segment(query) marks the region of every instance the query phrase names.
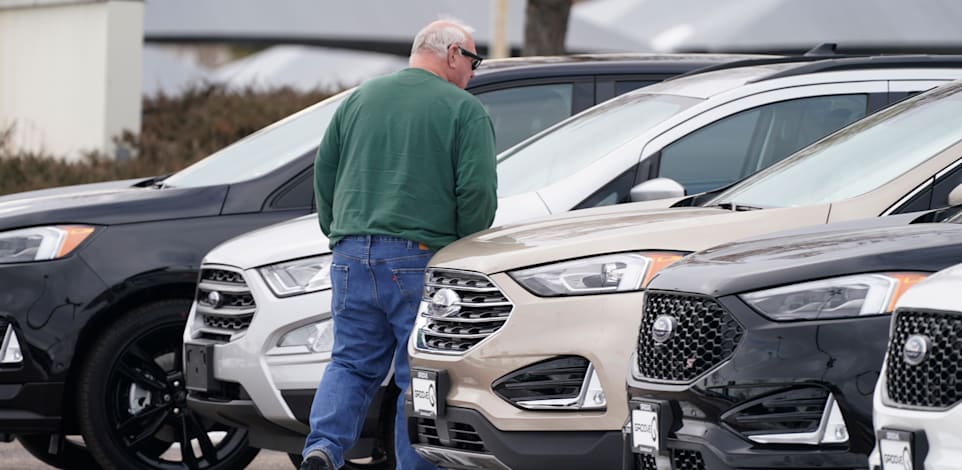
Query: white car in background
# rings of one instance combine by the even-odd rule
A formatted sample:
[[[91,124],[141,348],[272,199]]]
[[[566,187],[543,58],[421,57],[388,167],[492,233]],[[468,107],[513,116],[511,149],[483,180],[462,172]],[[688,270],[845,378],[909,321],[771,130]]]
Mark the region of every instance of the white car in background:
[[[962,353],[962,296],[958,293],[962,282],[962,264],[938,272],[908,290],[899,301],[892,319],[888,352],[874,393],[873,418],[877,441],[870,459],[871,470],[954,470],[962,468]]]
[[[499,207],[495,224],[511,223],[588,207],[677,196],[721,188],[772,164],[841,127],[901,99],[962,76],[960,58],[890,57],[795,60],[765,60],[756,65],[730,66],[654,85],[618,97],[570,118],[499,155]],[[314,216],[307,216],[233,238],[210,252],[205,259],[195,301],[184,334],[189,407],[218,421],[249,428],[251,445],[294,453],[301,450],[314,391],[330,358],[332,340],[329,279],[330,250]],[[369,455],[371,445],[384,447],[392,430],[395,388],[383,387],[368,416],[368,420],[358,455]],[[653,207],[668,206],[661,201],[644,204]]]

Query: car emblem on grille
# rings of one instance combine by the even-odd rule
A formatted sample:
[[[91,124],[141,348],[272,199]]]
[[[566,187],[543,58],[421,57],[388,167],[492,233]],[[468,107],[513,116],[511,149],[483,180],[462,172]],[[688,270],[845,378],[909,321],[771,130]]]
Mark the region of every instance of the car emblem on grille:
[[[655,320],[652,327],[652,337],[657,344],[662,344],[669,340],[673,335],[677,325],[677,319],[670,315],[660,315]]]
[[[902,349],[903,361],[910,365],[920,365],[927,357],[931,344],[930,338],[924,335],[915,334],[908,337]]]
[[[221,294],[217,291],[210,291],[207,296],[206,301],[208,304],[215,308],[219,307],[221,303],[222,299]]]
[[[432,316],[445,317],[454,315],[461,311],[461,298],[454,290],[446,288],[442,288],[433,295],[428,306],[428,311]]]

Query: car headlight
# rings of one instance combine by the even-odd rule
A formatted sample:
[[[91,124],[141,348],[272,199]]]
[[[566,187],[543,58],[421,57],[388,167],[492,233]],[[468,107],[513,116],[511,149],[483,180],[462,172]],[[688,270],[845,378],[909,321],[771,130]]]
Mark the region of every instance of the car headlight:
[[[325,255],[280,263],[263,267],[258,270],[272,291],[278,297],[286,297],[319,291],[331,288],[330,275],[331,255]]]
[[[636,291],[644,288],[657,272],[683,257],[684,253],[655,251],[613,254],[574,260],[510,272],[511,277],[535,295],[547,297],[597,294],[624,291]]]
[[[901,272],[852,275],[801,283],[743,294],[739,296],[754,309],[773,320],[807,320],[840,318],[887,313],[892,311],[899,297],[911,286],[927,277],[927,273]]]
[[[333,323],[329,318],[324,320],[304,326],[291,331],[281,337],[277,344],[278,347],[290,347],[303,346],[313,353],[330,352],[333,346]]]
[[[75,225],[36,227],[21,229],[0,233],[0,263],[14,263],[40,261],[57,259],[67,256],[94,232],[95,228],[90,226]]]

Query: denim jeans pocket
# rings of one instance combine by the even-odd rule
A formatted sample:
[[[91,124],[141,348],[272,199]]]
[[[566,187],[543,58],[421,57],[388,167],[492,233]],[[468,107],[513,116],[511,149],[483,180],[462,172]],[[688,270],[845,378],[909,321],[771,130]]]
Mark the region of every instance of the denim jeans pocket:
[[[330,270],[330,274],[332,289],[332,314],[337,314],[343,311],[346,305],[348,289],[349,265],[332,264]]]
[[[416,308],[422,297],[425,270],[422,268],[392,268],[393,279],[400,290],[402,301],[406,303],[413,303]]]

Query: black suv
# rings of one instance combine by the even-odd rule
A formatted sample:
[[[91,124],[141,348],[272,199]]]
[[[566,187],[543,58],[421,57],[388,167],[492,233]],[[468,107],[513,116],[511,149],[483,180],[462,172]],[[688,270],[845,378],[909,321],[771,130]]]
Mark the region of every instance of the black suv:
[[[693,254],[657,274],[645,295],[643,317],[627,380],[630,414],[625,446],[635,451],[630,468],[649,470],[665,468],[699,470],[763,469],[866,468],[875,437],[872,424],[872,398],[887,346],[891,311],[902,292],[929,274],[962,261],[962,209],[956,208],[834,224],[718,246]]]
[[[20,360],[0,364],[0,432],[8,439],[16,435],[33,455],[58,468],[97,468],[95,461],[117,468],[243,468],[258,451],[247,446],[246,431],[207,420],[186,408],[181,356],[181,337],[203,256],[217,244],[242,233],[313,211],[312,171],[313,155],[328,121],[345,92],[292,115],[168,177],[61,188],[0,198],[0,330],[12,329],[10,347],[20,347]],[[468,88],[486,105],[499,132],[498,149],[506,147],[566,117],[623,92],[700,68],[742,57],[717,55],[598,56],[493,60],[480,70]],[[64,437],[82,433],[86,448]],[[163,454],[179,442],[178,457],[171,459]]]

